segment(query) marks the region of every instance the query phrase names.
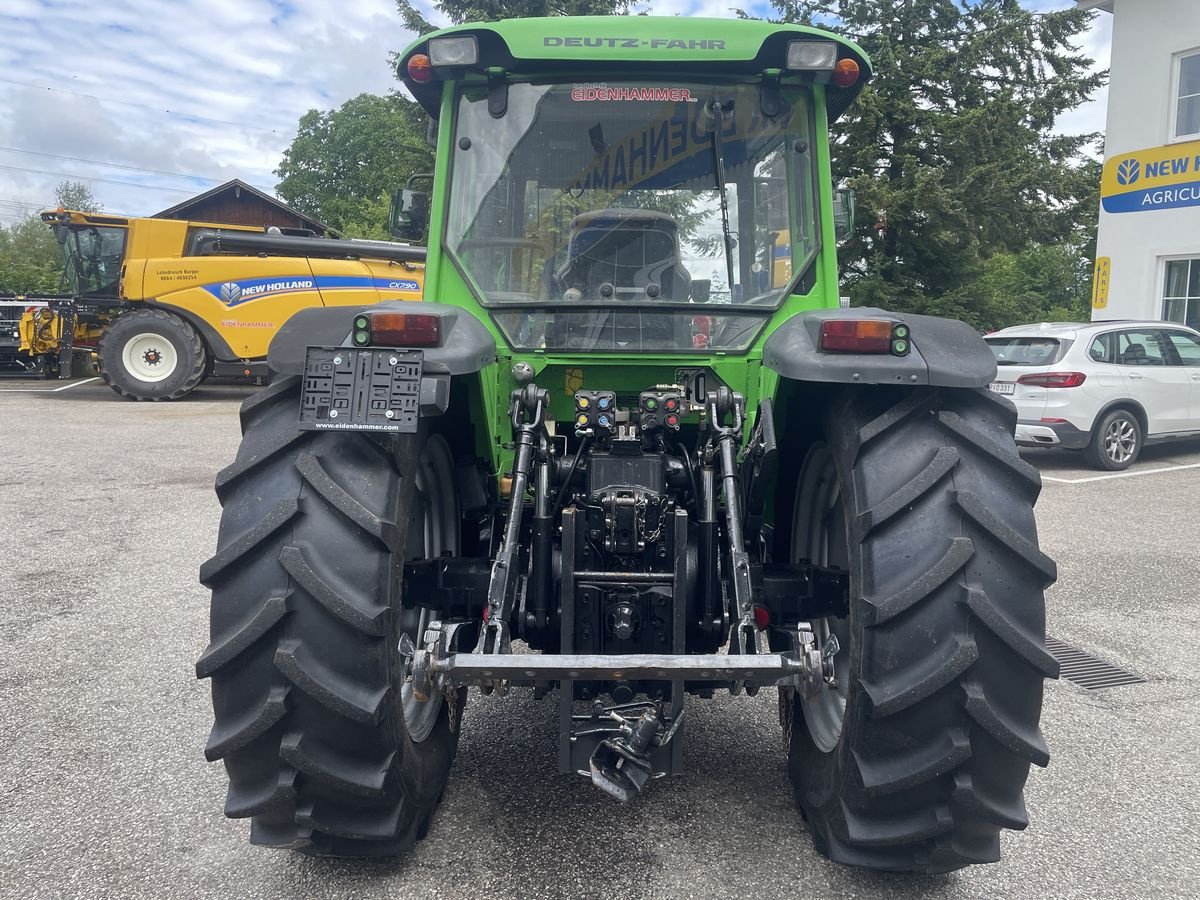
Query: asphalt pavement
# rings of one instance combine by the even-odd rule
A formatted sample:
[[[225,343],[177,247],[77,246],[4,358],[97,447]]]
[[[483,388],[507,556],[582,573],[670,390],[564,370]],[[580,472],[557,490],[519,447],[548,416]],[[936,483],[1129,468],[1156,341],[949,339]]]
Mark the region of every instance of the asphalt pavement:
[[[233,458],[238,441],[237,406],[247,388],[204,388],[184,402],[148,405],[122,401],[101,384],[0,383],[0,897],[551,898],[564,897],[1067,898],[1191,897],[1200,895],[1200,707],[1197,697],[1200,582],[1195,527],[1200,518],[1200,443],[1152,449],[1128,474],[1101,478],[1070,453],[1030,452],[1046,481],[1037,511],[1043,549],[1059,561],[1060,581],[1047,595],[1050,634],[1143,676],[1148,682],[1091,693],[1064,681],[1048,685],[1042,726],[1053,755],[1048,770],[1033,769],[1026,796],[1032,824],[1025,833],[1005,833],[1001,863],[937,877],[883,876],[841,867],[818,856],[791,799],[772,690],[758,696],[688,701],[684,776],[653,783],[634,804],[619,806],[580,778],[556,775],[555,703],[519,690],[507,698],[472,696],[449,788],[426,841],[408,856],[385,862],[326,861],[249,846],[247,823],[223,818],[225,773],[201,757],[210,722],[209,684],[194,680],[193,662],[207,643],[208,596],[195,574],[214,546],[219,510],[212,488],[215,472]]]

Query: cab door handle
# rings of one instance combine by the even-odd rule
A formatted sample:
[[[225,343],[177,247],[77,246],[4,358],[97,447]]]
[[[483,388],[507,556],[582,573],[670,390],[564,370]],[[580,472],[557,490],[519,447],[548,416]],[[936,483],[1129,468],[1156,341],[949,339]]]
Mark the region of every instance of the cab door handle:
[[[1144,377],[1139,373],[1134,372],[1130,372],[1126,375],[1132,379],[1141,379]]]

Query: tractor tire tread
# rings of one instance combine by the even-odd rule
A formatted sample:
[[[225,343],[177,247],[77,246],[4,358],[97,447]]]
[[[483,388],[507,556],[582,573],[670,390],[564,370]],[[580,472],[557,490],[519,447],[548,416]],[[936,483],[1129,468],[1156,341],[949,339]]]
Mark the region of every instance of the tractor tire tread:
[[[1041,481],[1017,455],[1012,437],[1015,415],[1012,404],[983,390],[852,388],[843,389],[827,409],[825,430],[843,487],[851,543],[852,601],[857,597],[859,647],[840,744],[826,754],[812,743],[799,697],[785,695],[782,718],[789,737],[789,772],[817,848],[835,861],[885,871],[937,873],[998,859],[1000,829],[1025,829],[1029,820],[1022,795],[1030,764],[1047,765],[1049,755],[1038,727],[1045,677],[1055,677],[1058,668],[1044,648],[1045,607],[1042,589],[1056,577],[1055,564],[1038,549],[1032,509]]]
[[[279,553],[279,562],[298,586],[340,621],[365,635],[381,636],[386,633],[390,610],[387,606],[360,599],[354,600],[360,594],[353,588],[333,588],[316,572],[300,547],[287,545]]]
[[[954,537],[945,553],[937,562],[895,593],[878,599],[866,598],[865,623],[868,627],[880,626],[916,605],[931,593],[939,589],[965,565],[975,554],[974,544],[968,537]]]
[[[288,702],[288,687],[273,687],[266,697],[256,706],[249,707],[247,715],[221,723],[215,723],[205,748],[205,758],[211,762],[219,760],[248,745],[263,735],[286,715]]]
[[[301,511],[298,499],[286,499],[281,501],[257,523],[222,548],[201,566],[199,580],[206,586],[211,587],[223,577],[226,572],[243,558],[290,523]]]
[[[306,449],[297,455],[296,466],[302,477],[328,504],[371,535],[389,552],[399,552],[396,523],[375,514],[354,497],[332,478],[323,466],[319,457]]]
[[[920,473],[880,503],[859,515],[856,522],[855,539],[860,541],[931,491],[959,464],[959,453],[952,447],[943,447]]]
[[[291,591],[279,596],[269,597],[250,619],[237,626],[232,632],[218,641],[212,641],[196,663],[196,676],[201,679],[210,677],[223,666],[229,663],[262,638],[288,614]]]
[[[427,826],[448,775],[458,736],[445,709],[424,742],[410,740],[399,705],[395,577],[398,567],[393,548],[403,548],[414,481],[392,446],[384,447],[375,435],[297,431],[299,378],[276,380],[241,407],[244,436],[236,462],[224,474],[219,495],[223,510],[217,553],[202,566],[201,578],[213,590],[211,643],[197,664],[201,677],[211,677],[215,722],[205,756],[223,760],[229,775],[226,813],[251,819],[251,843],[298,850],[309,855],[356,857],[395,854],[411,847]]]
[[[308,652],[299,640],[286,640],[279,643],[274,656],[276,667],[300,690],[337,715],[360,724],[377,725],[383,713],[384,704],[391,691],[390,685],[374,689],[350,682],[324,665],[318,656]]]
[[[886,681],[869,682],[863,679],[862,684],[871,702],[872,715],[876,718],[891,716],[920,702],[936,692],[957,681],[979,657],[978,649],[973,639],[958,636],[944,646],[938,654],[930,654],[912,665],[892,672]]]
[[[903,790],[927,782],[951,771],[971,756],[971,746],[967,729],[954,728],[947,731],[940,740],[882,758],[872,759],[855,750],[855,757],[864,789],[869,795],[879,796]]]
[[[301,732],[287,734],[281,741],[280,757],[308,777],[327,783],[342,791],[365,797],[377,797],[383,795],[385,784],[396,758],[395,751],[390,752],[381,763],[357,759],[330,749],[315,746],[313,741],[305,741]]]

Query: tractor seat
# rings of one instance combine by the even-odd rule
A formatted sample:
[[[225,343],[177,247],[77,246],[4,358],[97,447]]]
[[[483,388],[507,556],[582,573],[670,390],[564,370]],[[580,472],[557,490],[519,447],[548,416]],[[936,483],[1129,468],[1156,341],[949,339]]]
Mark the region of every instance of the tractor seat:
[[[614,287],[613,300],[645,300],[647,286],[656,285],[659,293],[655,299],[687,301],[691,287],[691,276],[678,259],[678,225],[671,216],[651,210],[629,209],[604,209],[578,215],[571,222],[567,259],[553,275],[560,297],[567,289],[576,288],[588,299],[601,299],[600,287],[608,283]]]

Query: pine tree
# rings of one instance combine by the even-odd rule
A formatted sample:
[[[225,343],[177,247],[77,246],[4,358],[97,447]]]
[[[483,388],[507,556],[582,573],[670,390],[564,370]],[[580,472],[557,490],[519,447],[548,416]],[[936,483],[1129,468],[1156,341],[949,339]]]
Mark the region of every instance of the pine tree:
[[[993,317],[981,309],[961,308],[964,292],[984,273],[988,259],[999,254],[1019,255],[1032,245],[1067,245],[1084,254],[1098,187],[1098,168],[1084,154],[1098,135],[1061,135],[1052,131],[1060,115],[1088,100],[1107,79],[1076,46],[1092,15],[1073,8],[1049,13],[1032,13],[1015,0],[835,0],[829,3],[773,0],[784,21],[811,22],[844,33],[862,45],[872,59],[875,76],[835,131],[834,176],[856,190],[859,210],[854,236],[841,248],[845,287],[855,302],[913,311],[962,314],[979,324]]]

